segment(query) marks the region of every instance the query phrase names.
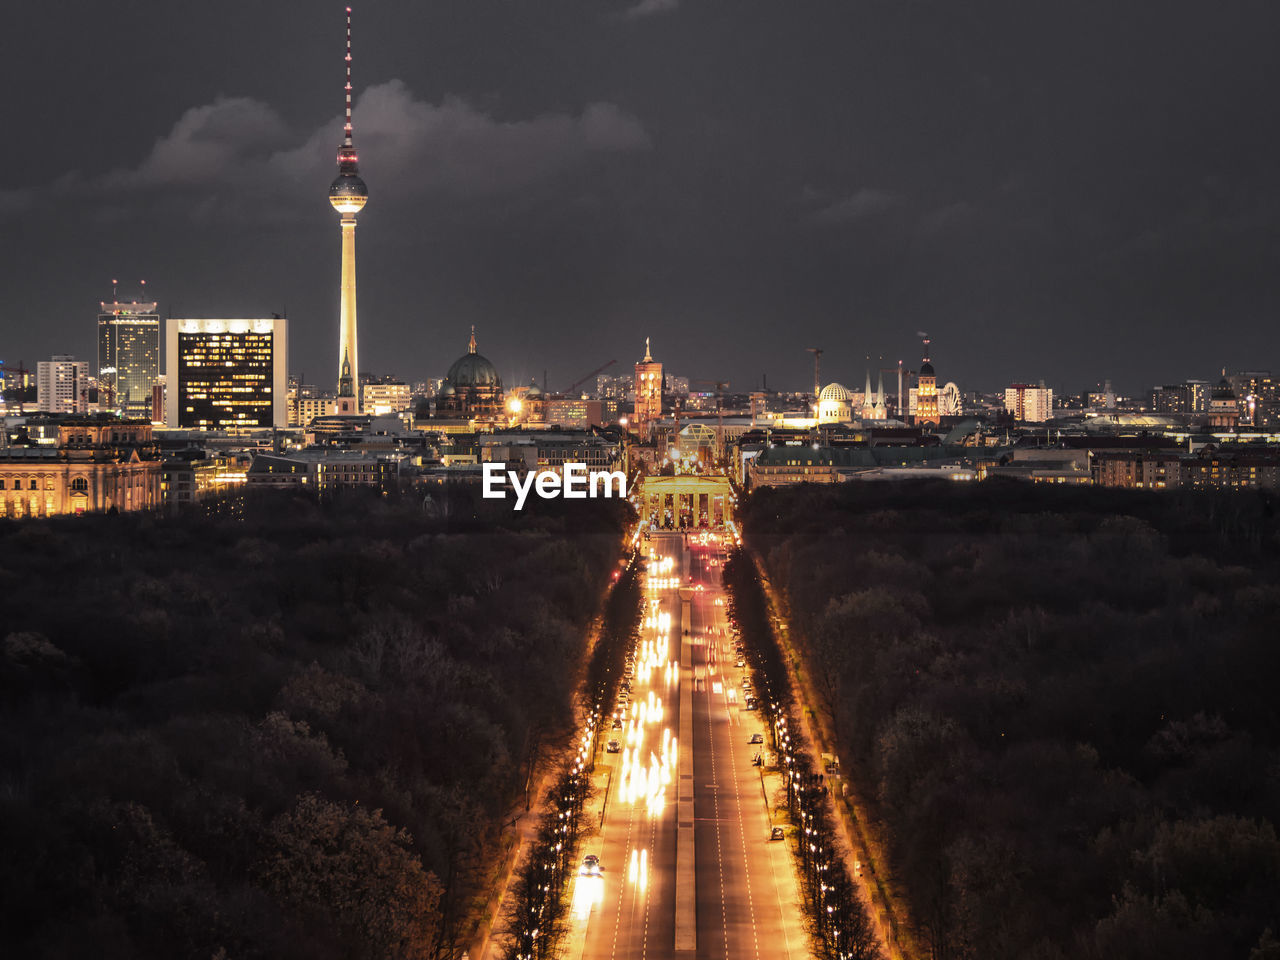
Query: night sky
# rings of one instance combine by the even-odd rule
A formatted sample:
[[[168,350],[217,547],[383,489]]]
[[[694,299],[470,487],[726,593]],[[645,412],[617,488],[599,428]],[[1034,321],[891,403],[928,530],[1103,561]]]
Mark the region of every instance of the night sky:
[[[1076,392],[1108,376],[1124,391],[1233,368],[1280,367],[1280,109],[1280,5],[1264,0],[1057,3],[924,0],[375,0],[355,3],[355,137],[370,198],[356,235],[363,371],[439,377],[465,348],[470,325],[509,385],[548,372],[554,390],[613,358],[619,373],[642,355],[645,335],[672,372],[750,387],[807,388],[813,379],[809,346],[824,347],[823,378],[861,387],[866,354],[919,364],[918,330],[931,333],[938,376],[969,391],[1025,379]],[[339,228],[325,197],[340,136],[344,4],[322,2],[49,2],[11,8],[4,55],[5,173],[0,188],[5,258],[0,357],[13,363],[68,351],[93,362],[96,301],[144,277],[164,316],[290,316],[291,369],[326,387],[336,379]]]

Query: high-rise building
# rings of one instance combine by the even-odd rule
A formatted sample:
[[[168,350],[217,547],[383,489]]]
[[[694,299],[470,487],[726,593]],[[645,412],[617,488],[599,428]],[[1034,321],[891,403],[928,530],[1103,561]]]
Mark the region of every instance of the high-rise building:
[[[1201,380],[1186,380],[1185,385],[1187,390],[1188,406],[1188,413],[1206,413],[1208,408],[1208,401],[1212,386],[1209,381]]]
[[[143,296],[126,301],[113,291],[113,300],[101,302],[97,323],[98,343],[98,376],[99,404],[102,409],[120,411],[127,417],[151,417],[152,393],[159,370],[159,320],[156,302],[148,300]]]
[[[88,413],[88,363],[67,355],[56,355],[49,361],[38,362],[37,385],[38,409],[43,412],[60,413]]]
[[[1190,388],[1188,384],[1168,384],[1155,386],[1151,389],[1150,404],[1151,413],[1162,415],[1179,414],[1187,414],[1191,412],[1190,393]]]
[[[337,156],[339,172],[329,189],[329,200],[334,210],[339,212],[342,237],[340,315],[338,366],[339,373],[336,412],[343,415],[354,415],[360,413],[360,405],[355,258],[355,238],[356,214],[365,206],[368,196],[367,187],[358,174],[358,157],[353,142],[351,63],[351,10],[347,7],[345,110],[344,139]]]
[[[287,426],[287,319],[276,317],[265,319],[168,319],[166,331],[166,424],[169,428],[238,431]]]
[[[662,363],[652,359],[648,337],[646,339],[646,353],[643,360],[635,364],[634,412],[631,427],[638,432],[645,433],[649,422],[661,417],[664,379]]]
[[[1036,387],[1018,382],[1005,389],[1005,410],[1014,415],[1015,420],[1040,423],[1052,419],[1053,399],[1053,389],[1042,386]]]

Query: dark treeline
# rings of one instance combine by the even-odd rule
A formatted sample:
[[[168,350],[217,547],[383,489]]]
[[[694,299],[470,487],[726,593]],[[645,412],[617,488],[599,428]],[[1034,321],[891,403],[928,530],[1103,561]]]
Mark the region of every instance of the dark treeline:
[[[795,705],[784,657],[769,615],[768,603],[753,560],[741,549],[735,550],[724,566],[724,580],[730,594],[730,617],[753,676],[753,689],[759,693],[761,715],[766,719],[770,745],[784,781],[787,810],[795,826],[790,845],[797,864],[813,955],[824,960],[880,960],[883,956],[873,925],[840,849],[829,801],[808,750],[792,735]]]
[[[744,508],[746,537],[788,599],[793,633],[850,772],[884,821],[894,871],[922,939],[937,960],[1014,958],[1275,959],[1280,952],[1280,562],[1280,519],[1275,498],[1261,494],[1202,496],[1035,488],[991,482],[976,487],[927,482],[897,485],[859,484],[758,492]]]
[[[430,503],[354,494],[323,503],[289,493],[247,498],[225,517],[96,516],[0,525],[0,587],[3,645],[0,667],[0,954],[25,957],[366,958],[449,956],[504,861],[500,828],[533,783],[536,757],[572,735],[572,700],[588,629],[619,556],[622,513],[617,504],[548,502],[514,516],[507,505],[484,519],[466,498]]]
[[[537,836],[527,849],[510,891],[502,948],[503,960],[538,960],[558,956],[568,929],[567,885],[576,865],[585,803],[592,794],[590,771],[598,736],[603,733],[622,672],[625,655],[637,643],[643,603],[635,554],[608,597],[586,671],[584,694],[585,728],[580,736],[577,754],[566,758],[551,787],[546,792]]]

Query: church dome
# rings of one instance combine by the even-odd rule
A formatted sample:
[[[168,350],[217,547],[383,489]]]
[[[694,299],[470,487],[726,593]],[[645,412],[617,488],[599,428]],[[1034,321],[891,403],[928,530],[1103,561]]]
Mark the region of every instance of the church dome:
[[[1229,381],[1224,376],[1212,391],[1211,395],[1211,399],[1232,400],[1236,399],[1234,392]]]
[[[923,377],[931,377],[935,376],[935,371],[930,361],[926,360],[922,365],[918,374]]]
[[[450,384],[446,383],[443,387],[441,393],[445,396],[454,396],[456,392],[455,388]]]
[[[526,393],[526,397],[531,398],[538,398],[542,396],[542,390],[535,384],[537,383],[532,381]]]
[[[469,387],[491,387],[502,388],[501,379],[495,367],[487,358],[477,353],[468,353],[457,360],[449,369],[447,376],[449,382],[454,388]]]
[[[851,402],[853,398],[849,390],[845,387],[837,382],[833,382],[822,389],[819,396],[819,401],[834,401]]]
[[[492,363],[477,351],[475,335],[473,326],[467,353],[454,362],[447,372],[446,383],[458,390],[469,388],[492,388],[500,392],[503,388],[500,376]]]

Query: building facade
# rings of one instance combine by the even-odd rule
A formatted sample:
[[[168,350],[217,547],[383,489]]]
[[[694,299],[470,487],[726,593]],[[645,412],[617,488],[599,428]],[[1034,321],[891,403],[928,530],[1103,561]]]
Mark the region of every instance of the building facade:
[[[101,302],[97,321],[99,406],[103,409],[119,411],[126,417],[151,417],[153,392],[159,372],[159,320],[156,301],[114,299]]]
[[[287,426],[287,319],[275,317],[267,319],[168,319],[167,324],[166,363],[166,425],[171,428],[237,432]]]
[[[376,416],[383,416],[389,414],[400,413],[410,409],[412,405],[412,394],[410,386],[406,383],[398,381],[389,381],[385,382],[366,382],[363,386],[363,412]]]
[[[162,465],[152,440],[150,421],[86,418],[59,422],[57,446],[13,446],[0,450],[0,517],[40,517],[111,510],[134,511],[157,508],[162,502]]]
[[[37,396],[38,408],[41,412],[83,414],[88,412],[88,363],[67,355],[56,355],[49,361],[40,361],[37,366]]]
[[[650,422],[661,417],[664,379],[662,363],[652,359],[648,338],[646,338],[646,351],[644,359],[635,364],[634,377],[634,411],[631,425],[633,430],[642,433],[646,431]]]
[[[1005,389],[1005,410],[1013,415],[1016,421],[1040,423],[1052,419],[1053,401],[1053,392],[1051,388],[1035,387],[1018,382]]]
[[[936,374],[930,358],[930,341],[927,337],[924,341],[925,352],[917,383],[915,405],[915,421],[917,425],[930,424],[936,425],[940,423],[940,414],[938,404]]]

